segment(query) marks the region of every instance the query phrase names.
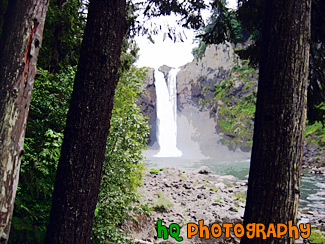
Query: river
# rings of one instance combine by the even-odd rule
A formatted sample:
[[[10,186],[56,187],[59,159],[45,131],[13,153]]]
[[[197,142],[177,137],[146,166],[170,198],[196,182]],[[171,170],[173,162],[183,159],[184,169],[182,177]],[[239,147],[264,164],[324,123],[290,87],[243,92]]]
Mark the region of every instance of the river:
[[[181,170],[187,170],[193,171],[203,166],[208,166],[211,170],[213,174],[224,175],[232,175],[240,179],[247,179],[249,172],[249,165],[250,159],[246,157],[247,158],[239,158],[225,161],[216,159],[191,159],[179,157],[180,158],[162,158],[152,157],[153,152],[150,150],[146,151],[147,158],[145,161],[147,167],[152,168],[163,168],[172,166]],[[325,214],[325,178],[321,176],[314,175],[304,171],[301,180],[301,195],[299,204],[301,208],[308,208],[311,210],[317,210]]]

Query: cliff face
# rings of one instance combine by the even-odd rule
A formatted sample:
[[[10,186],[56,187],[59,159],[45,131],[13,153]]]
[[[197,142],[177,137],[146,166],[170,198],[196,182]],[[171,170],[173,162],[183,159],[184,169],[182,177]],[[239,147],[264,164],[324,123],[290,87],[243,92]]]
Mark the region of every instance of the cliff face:
[[[201,59],[192,61],[192,62],[182,66],[177,76],[178,107],[180,111],[188,104],[192,105],[196,107],[200,107],[200,100],[209,99],[213,99],[214,85],[227,76],[228,76],[234,64],[236,58],[234,52],[233,46],[229,43],[216,45],[211,45],[206,48],[205,53]]]
[[[206,48],[205,53],[202,58],[193,61],[181,67],[179,72],[177,75],[177,104],[179,113],[188,114],[188,110],[203,111],[210,113],[210,119],[214,121],[213,124],[218,124],[218,112],[220,109],[213,101],[215,94],[215,85],[218,85],[223,80],[230,76],[233,66],[238,63],[238,59],[234,52],[234,48],[232,44],[228,43],[217,45],[211,45]],[[151,145],[156,141],[156,98],[154,80],[154,69],[150,69],[147,79],[143,88],[144,92],[139,99],[139,103],[144,114],[150,118],[149,123],[152,127],[150,132],[150,136],[148,144]],[[171,68],[163,64],[159,69],[164,75],[166,79]],[[221,132],[220,128],[217,126],[210,133]],[[235,84],[234,88],[239,87],[239,84]],[[223,104],[221,100],[216,104]],[[239,93],[232,90],[232,93]],[[208,116],[202,115],[203,118]],[[231,148],[236,150],[236,147]]]
[[[201,120],[196,122],[192,121],[189,123],[198,124],[197,128],[205,127],[203,120],[209,120],[213,127],[205,128],[203,134],[209,134],[232,150],[240,149],[244,151],[250,151],[253,123],[252,119],[255,107],[254,102],[254,95],[248,96],[256,90],[257,82],[257,76],[255,70],[248,67],[247,64],[240,60],[234,52],[234,46],[228,43],[217,45],[211,45],[206,48],[205,53],[200,59],[196,59],[189,63],[181,67],[177,75],[177,103],[179,116],[185,116],[190,121],[189,114],[198,113]],[[143,88],[145,92],[140,98],[143,113],[150,118],[149,122],[152,127],[149,142],[150,146],[156,141],[156,102],[154,80],[154,70],[151,68],[146,84]],[[159,68],[166,78],[171,68],[165,65]],[[199,141],[203,148],[212,145],[215,149],[215,143]],[[249,114],[242,112],[247,110]],[[220,135],[212,135],[216,133]]]
[[[208,46],[200,59],[191,62],[181,67],[177,77],[177,99],[179,123],[179,135],[187,140],[193,140],[199,142],[201,152],[216,150],[217,146],[215,141],[218,141],[225,145],[231,150],[241,149],[241,151],[247,152],[251,150],[256,99],[258,70],[251,68],[246,61],[240,60],[234,52],[234,46],[229,43],[224,44]],[[142,111],[149,119],[148,123],[152,126],[148,143],[151,147],[156,140],[156,94],[154,82],[154,69],[150,69],[146,81],[142,88],[144,92],[140,97],[138,102],[141,106]],[[307,134],[307,142],[305,146],[304,157],[304,167],[311,168],[313,172],[319,172],[324,175],[325,170],[315,170],[315,167],[325,167],[318,162],[324,162],[324,154],[319,146],[311,141],[312,135]],[[165,65],[158,69],[164,73],[166,79],[171,68]],[[187,121],[196,128],[185,127]],[[188,135],[190,130],[195,131],[195,135]],[[207,139],[202,142],[202,138]],[[223,150],[222,155],[226,154]]]
[[[150,134],[148,142],[148,145],[152,145],[156,140],[156,117],[157,119],[156,110],[156,94],[154,82],[155,82],[154,73],[154,69],[152,68],[153,69],[149,69],[148,73],[147,78],[145,82],[141,88],[143,92],[138,99],[138,103],[141,107],[141,110],[143,114],[149,118],[148,121],[149,125],[151,125]]]
[[[155,68],[150,68],[148,72],[147,77],[145,81],[141,88],[143,92],[138,99],[138,100],[137,104],[141,106],[141,110],[144,115],[148,117],[148,122],[151,127],[150,131],[150,135],[148,141],[148,145],[151,146],[157,141],[156,134],[156,118],[157,120],[156,103],[155,72]],[[167,82],[168,73],[172,68],[166,65],[162,65],[158,70],[162,72]]]
[[[196,60],[183,66],[178,74],[177,79],[178,106],[180,113],[190,105],[201,111],[205,111],[209,112],[210,118],[214,120],[215,128],[214,132],[218,133],[220,142],[225,145],[231,150],[241,149],[242,151],[247,152],[251,150],[253,123],[255,107],[258,71],[248,66],[248,61],[240,60],[234,51],[235,45],[228,43],[217,45],[211,45],[207,47],[204,54],[201,59]]]

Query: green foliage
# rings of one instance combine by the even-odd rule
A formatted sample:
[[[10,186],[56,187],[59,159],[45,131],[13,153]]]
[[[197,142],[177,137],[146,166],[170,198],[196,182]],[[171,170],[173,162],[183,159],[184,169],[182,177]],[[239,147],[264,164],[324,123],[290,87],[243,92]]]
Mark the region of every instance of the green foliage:
[[[249,66],[247,61],[242,61],[242,63],[234,66],[229,76],[222,80],[221,80],[219,84],[215,84],[214,99],[215,106],[218,107],[218,130],[223,133],[223,137],[220,141],[233,150],[239,147],[246,152],[251,146],[251,141],[252,137],[256,100],[256,81],[256,70]],[[239,92],[243,93],[240,97],[232,95]],[[243,83],[240,87],[236,88],[236,83]]]
[[[46,131],[50,128],[57,132],[62,133],[65,127],[65,119],[69,106],[69,102],[73,87],[73,82],[76,71],[76,67],[67,67],[56,74],[52,74],[45,70],[41,69],[38,70],[38,74],[35,81],[33,93],[26,132],[26,137],[37,138],[39,142],[43,142],[42,137]],[[40,144],[38,148],[43,148]]]
[[[256,82],[257,71],[249,65],[247,60],[244,60],[234,66],[229,76],[214,85],[215,89],[213,103],[218,112],[218,116],[217,127],[219,131],[223,133],[223,137],[221,138],[221,142],[226,145],[232,150],[239,148],[245,151],[249,150],[252,145],[253,128],[257,93],[256,88],[257,80]],[[305,131],[306,141],[314,144],[318,146],[322,149],[325,149],[325,128],[322,122],[307,123],[306,132]],[[321,110],[325,108],[324,103],[320,103],[318,108]],[[235,87],[237,82],[242,82],[241,87],[237,88]],[[234,96],[240,90],[242,96]],[[201,105],[208,103],[204,99]],[[204,88],[201,95],[204,95]]]
[[[192,49],[192,54],[195,59],[199,59],[203,57],[206,49],[206,45],[207,46],[205,42],[201,41],[198,47]]]
[[[93,230],[93,243],[127,243],[127,238],[121,232],[120,228],[127,214],[131,210],[130,203],[136,199],[135,189],[141,182],[142,172],[144,168],[142,151],[146,148],[146,143],[149,132],[149,127],[144,116],[141,113],[140,108],[136,103],[137,97],[140,93],[140,87],[146,74],[146,70],[136,68],[132,66],[129,71],[123,73],[119,82],[114,99],[114,107],[111,122],[111,126],[107,146],[106,158],[104,164],[101,189],[97,206]]]
[[[27,125],[25,144],[25,152],[22,162],[19,186],[16,199],[10,243],[42,243],[49,215],[56,168],[60,155],[63,131],[75,74],[75,68],[69,67],[62,70],[57,74],[53,74],[41,69],[35,81],[35,86],[30,109],[30,114]],[[116,91],[114,108],[112,117],[110,134],[108,140],[102,187],[96,212],[96,219],[94,229],[94,242],[104,244],[103,240],[110,240],[114,243],[127,243],[118,227],[129,210],[129,205],[136,197],[134,190],[141,182],[141,173],[144,167],[142,160],[142,150],[146,147],[146,143],[149,127],[136,102],[137,97],[140,92],[139,88],[146,74],[146,70],[131,67],[129,71],[123,72]]]
[[[201,34],[197,36],[200,40],[199,46],[197,48],[193,48],[192,53],[195,59],[201,58],[204,54],[207,44],[219,44],[228,41],[232,43],[242,43],[248,39],[249,35],[248,31],[244,28],[240,20],[239,20],[237,12],[229,9],[226,6],[226,1],[222,0],[215,0],[212,4],[212,13],[208,22],[209,23],[200,29]]]
[[[322,121],[325,121],[325,102],[324,101],[322,102],[315,107],[320,110],[321,110],[323,115],[322,116]]]
[[[171,201],[165,193],[161,191],[160,190],[157,194],[157,198],[154,204],[154,210],[158,212],[165,212],[171,208],[172,206],[173,205]]]
[[[252,139],[256,101],[256,97],[257,93],[256,88],[257,80],[256,82],[257,71],[249,65],[247,60],[244,60],[234,66],[229,76],[214,85],[215,90],[213,102],[214,104],[214,108],[217,108],[218,114],[217,128],[223,135],[220,141],[232,150],[239,148],[245,151],[249,150],[253,143]],[[305,133],[306,141],[314,144],[324,150],[325,148],[325,128],[323,123],[319,121],[311,123],[307,123],[306,131]],[[325,110],[324,102],[319,104],[318,109],[321,110]],[[237,88],[235,87],[237,82],[242,82],[241,87]],[[240,90],[241,94],[240,97],[234,95]],[[208,102],[204,100],[200,102],[202,106]],[[205,90],[203,88],[202,95],[205,95]]]
[[[233,43],[241,43],[245,41],[248,37],[248,33],[243,27],[239,20],[236,12],[227,8],[226,5],[226,1],[222,0],[215,0],[212,4],[212,13],[208,24],[201,30],[202,34],[198,35],[202,42],[206,44],[219,44],[224,42],[229,41]]]
[[[309,238],[309,240],[312,242],[310,243],[325,244],[325,237],[324,233],[323,233],[315,228],[312,228],[311,230],[311,234]]]
[[[230,41],[233,43],[240,43],[246,40],[247,39],[246,32],[234,12],[231,12],[230,17],[230,27],[231,31],[230,32]]]
[[[319,121],[325,124],[325,66],[325,62],[324,58],[325,52],[325,43],[317,42],[313,44],[315,45],[311,45],[310,66],[309,84],[307,97],[307,114],[308,120],[312,123]]]
[[[237,13],[238,14],[238,18],[240,21],[242,25],[249,33],[251,38],[255,40],[259,39],[260,37],[263,24],[264,8],[264,2],[259,0],[240,0],[238,1],[239,7]]]
[[[71,67],[62,70],[57,74],[51,74],[44,70],[40,69],[35,81],[33,95],[31,101],[29,116],[27,123],[26,136],[24,146],[25,153],[22,159],[19,184],[16,198],[10,238],[10,243],[42,243],[43,237],[45,233],[50,210],[52,194],[56,169],[59,158],[63,132],[65,125],[65,119],[68,109],[68,103],[72,90],[72,86],[75,73],[75,69]]]
[[[145,215],[149,216],[152,210],[152,207],[150,207],[149,203],[144,203],[146,204],[140,204],[139,208],[137,210],[140,216],[141,215]]]
[[[22,160],[20,179],[16,200],[11,234],[10,243],[42,243],[49,216],[56,168],[60,155],[60,151],[67,112],[72,91],[76,68],[70,66],[78,64],[79,52],[86,21],[86,1],[72,0],[58,6],[59,1],[51,0],[45,25],[42,45],[38,61],[39,72],[36,76],[27,126],[25,144],[25,154]],[[139,93],[139,88],[146,72],[141,69],[131,68],[136,58],[138,48],[125,40],[122,48],[120,72],[122,77],[117,89],[115,99],[115,106],[111,123],[112,128],[107,148],[115,151],[107,154],[102,186],[109,194],[101,193],[96,213],[98,219],[95,233],[99,233],[112,243],[126,243],[126,239],[121,234],[117,224],[129,209],[128,205],[135,197],[134,190],[141,180],[141,171],[144,167],[141,163],[142,156],[141,152],[145,145],[148,132],[148,126],[135,102]]]
[[[244,203],[245,203],[246,199],[246,194],[245,194],[241,192],[238,192],[234,194],[234,198],[235,197]]]
[[[159,169],[151,168],[149,172],[151,173],[149,174],[158,174],[160,172]]]
[[[188,28],[199,29],[203,24],[203,20],[201,14],[201,10],[207,7],[203,1],[196,1],[188,0],[180,2],[174,1],[148,0],[150,1],[140,1],[144,6],[145,11],[144,12],[145,16],[153,17],[170,15],[170,14],[174,13],[182,16],[180,23],[183,26]],[[175,33],[172,28],[169,28],[168,37],[174,40],[176,39]],[[153,32],[157,32],[157,28],[150,31]],[[147,32],[149,30],[143,30]]]
[[[12,229],[10,237],[10,243],[42,243],[43,238],[46,230],[46,225],[49,215],[51,203],[51,197],[53,189],[54,179],[56,168],[60,153],[60,149],[62,141],[62,134],[49,130],[48,130],[46,134],[47,139],[42,150],[37,156],[32,148],[28,147],[32,138],[30,138],[25,142],[26,148],[25,150],[29,152],[24,158],[24,166],[21,170],[22,181],[20,181],[15,203],[15,211],[12,223]]]
[[[325,99],[325,58],[324,60],[325,52],[325,20],[324,16],[325,8],[325,1],[321,0],[312,0],[311,19],[311,30],[309,74],[309,80],[307,105],[308,107],[307,116],[308,120],[312,123],[319,121],[325,124],[325,110],[320,108]],[[262,54],[261,49],[262,44],[261,37],[263,25],[265,4],[269,1],[251,0],[238,0],[239,7],[237,13],[238,19],[250,36],[250,37],[255,43],[243,50],[238,50],[237,52],[242,59],[250,59],[252,64],[257,64]]]
[[[159,172],[165,170],[163,168],[157,169],[155,168],[151,168],[149,172],[151,174],[158,174]]]
[[[221,202],[221,198],[217,198],[216,197],[215,202],[220,203]]]
[[[49,8],[48,8],[44,30],[43,35],[43,40],[38,61],[38,67],[54,72],[58,72],[61,66],[66,67],[69,65],[76,65],[79,58],[79,53],[86,21],[86,13],[85,9],[87,8],[85,1],[77,0],[69,0],[62,6],[58,6],[58,0],[50,0]]]
[[[325,150],[325,129],[324,125],[320,122],[316,122],[313,124],[308,124],[308,120],[305,132],[306,141],[315,144],[321,148],[321,149]]]

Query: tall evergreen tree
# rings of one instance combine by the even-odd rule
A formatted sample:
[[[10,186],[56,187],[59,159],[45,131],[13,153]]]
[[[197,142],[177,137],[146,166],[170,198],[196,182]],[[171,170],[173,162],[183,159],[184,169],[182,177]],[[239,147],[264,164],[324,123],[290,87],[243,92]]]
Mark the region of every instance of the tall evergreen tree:
[[[89,4],[87,24],[80,53],[80,57],[67,119],[60,160],[58,166],[54,190],[50,220],[45,239],[45,243],[90,243],[91,232],[93,223],[94,211],[96,206],[100,185],[102,167],[105,154],[107,137],[109,130],[113,104],[113,99],[118,79],[118,72],[120,64],[120,55],[124,36],[128,27],[126,19],[126,0],[91,0]]]
[[[306,115],[307,99],[307,85],[310,42],[311,12],[311,0],[271,0],[265,2],[265,15],[262,50],[263,54],[260,59],[260,73],[257,98],[253,144],[249,177],[247,199],[244,217],[244,224],[253,223],[261,223],[267,226],[271,223],[282,223],[287,224],[290,219],[296,224],[296,218],[300,193],[300,172]],[[294,239],[286,237],[282,239],[273,238],[265,240],[261,238],[251,240],[246,238],[241,239],[241,243],[294,243]]]
[[[49,0],[33,0],[29,1],[17,0],[10,0],[3,25],[0,46],[0,147],[0,186],[1,190],[0,197],[0,243],[7,243],[9,234],[14,201],[16,193],[18,182],[21,158],[23,152],[23,146],[26,122],[36,68],[36,64],[42,35],[46,12]]]
[[[38,67],[48,70],[52,73],[56,73],[63,67],[70,65],[72,66],[77,65],[81,43],[86,21],[86,13],[85,15],[86,6],[85,2],[80,0],[70,0],[65,2],[63,6],[59,5],[59,1],[55,0],[51,0],[50,2],[44,29],[44,38],[38,62]]]

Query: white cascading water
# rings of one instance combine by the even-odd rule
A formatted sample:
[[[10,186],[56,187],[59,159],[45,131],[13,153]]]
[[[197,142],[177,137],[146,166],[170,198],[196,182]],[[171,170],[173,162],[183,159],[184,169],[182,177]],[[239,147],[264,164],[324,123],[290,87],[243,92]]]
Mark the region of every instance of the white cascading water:
[[[179,69],[171,69],[169,73],[168,80],[168,87],[164,78],[164,74],[156,69],[155,72],[156,101],[157,117],[157,122],[156,126],[157,132],[157,138],[160,149],[158,153],[153,156],[158,157],[180,157],[183,153],[177,149],[177,126],[176,122],[177,112],[177,103],[176,80],[176,76]]]

